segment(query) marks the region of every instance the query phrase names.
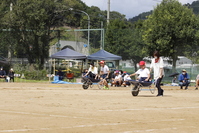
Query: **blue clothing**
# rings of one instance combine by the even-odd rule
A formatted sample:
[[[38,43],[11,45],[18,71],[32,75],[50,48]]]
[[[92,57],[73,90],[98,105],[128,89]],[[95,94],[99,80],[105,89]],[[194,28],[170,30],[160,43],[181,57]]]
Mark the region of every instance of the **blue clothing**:
[[[179,75],[179,79],[178,77],[179,82],[181,82],[186,79],[186,80],[190,79],[189,75],[186,73],[185,75],[181,74]]]

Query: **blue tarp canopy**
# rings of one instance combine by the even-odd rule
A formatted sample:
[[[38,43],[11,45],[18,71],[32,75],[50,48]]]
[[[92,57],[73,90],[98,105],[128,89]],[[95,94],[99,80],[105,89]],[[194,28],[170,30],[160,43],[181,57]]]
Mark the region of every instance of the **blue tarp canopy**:
[[[123,58],[120,56],[118,56],[108,52],[104,50],[99,50],[99,51],[88,56],[87,59],[92,60],[120,60]]]
[[[64,49],[52,55],[51,54],[51,58],[62,59],[86,59],[86,55],[80,53],[73,50],[69,48],[65,48],[67,49]]]

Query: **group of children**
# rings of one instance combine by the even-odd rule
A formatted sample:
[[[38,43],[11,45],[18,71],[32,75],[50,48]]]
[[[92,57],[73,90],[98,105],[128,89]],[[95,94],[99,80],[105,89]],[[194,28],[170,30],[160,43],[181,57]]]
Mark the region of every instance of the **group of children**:
[[[132,76],[136,76],[137,74],[137,76],[136,80],[140,82],[149,82],[150,80],[150,73],[148,68],[145,67],[146,63],[144,61],[140,61],[139,64],[140,69],[134,73],[132,74],[130,74],[125,71],[124,72],[121,70],[113,70],[115,71],[111,74],[109,76],[111,84],[111,86],[118,86],[116,87],[123,86],[125,87],[131,84],[128,82],[132,80],[131,77]],[[99,76],[97,71],[97,67],[94,66],[94,63],[90,63],[90,65],[89,69],[85,69],[84,73],[83,73],[82,77],[87,77],[95,79],[97,79],[101,76]]]

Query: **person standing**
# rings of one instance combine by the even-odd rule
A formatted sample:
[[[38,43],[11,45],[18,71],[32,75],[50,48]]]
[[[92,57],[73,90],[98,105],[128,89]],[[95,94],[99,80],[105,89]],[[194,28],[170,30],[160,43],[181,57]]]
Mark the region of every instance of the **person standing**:
[[[199,73],[196,77],[196,86],[195,90],[198,90],[199,80]]]
[[[105,61],[101,61],[99,62],[101,67],[100,70],[100,77],[104,79],[103,82],[104,86],[105,84],[104,89],[109,89],[108,85],[107,80],[109,76],[109,74],[110,72],[108,67],[109,66],[105,65]]]
[[[161,85],[161,82],[163,78],[164,74],[164,64],[163,60],[160,56],[160,53],[157,51],[156,50],[153,54],[153,58],[154,57],[151,61],[150,70],[150,74],[153,69],[154,74],[154,78],[156,87],[158,88],[158,92],[157,96],[163,96],[163,94],[164,90],[162,89],[160,85]]]
[[[183,69],[181,74],[180,74],[178,79],[179,81],[180,89],[183,89],[183,86],[185,86],[185,90],[187,90],[190,83],[189,79],[191,78],[189,76],[185,69]]]

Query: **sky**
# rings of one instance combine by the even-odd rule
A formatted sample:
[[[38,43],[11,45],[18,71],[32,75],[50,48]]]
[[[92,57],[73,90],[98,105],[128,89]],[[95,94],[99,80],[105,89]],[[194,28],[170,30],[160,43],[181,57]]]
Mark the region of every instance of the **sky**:
[[[110,0],[110,10],[112,11],[116,11],[122,14],[126,15],[126,17],[127,19],[132,18],[138,15],[143,12],[147,12],[154,9],[154,6],[155,8],[157,4],[161,2],[161,0]],[[108,0],[81,0],[88,6],[96,6],[100,8],[102,10],[107,10],[108,6]],[[178,0],[180,3],[185,4],[190,3],[190,4],[194,1],[198,1],[196,0]]]

